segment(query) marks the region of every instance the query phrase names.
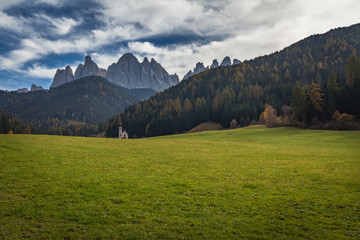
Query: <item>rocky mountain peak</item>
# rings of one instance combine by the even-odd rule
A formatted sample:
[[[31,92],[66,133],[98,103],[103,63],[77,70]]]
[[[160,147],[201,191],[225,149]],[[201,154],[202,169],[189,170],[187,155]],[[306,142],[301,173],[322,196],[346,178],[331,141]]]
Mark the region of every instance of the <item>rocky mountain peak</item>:
[[[44,90],[42,86],[38,86],[34,84],[31,85],[31,90],[30,91],[32,92],[37,91]]]
[[[132,54],[131,53],[127,53],[125,54],[121,57],[119,59],[117,63],[119,65],[139,64],[139,62],[137,58]]]
[[[27,93],[28,91],[28,89],[26,88],[20,88],[15,92],[20,93]]]
[[[93,63],[93,62],[90,55],[86,55],[88,56],[85,56],[85,65],[87,65]]]
[[[119,59],[116,65],[112,65],[108,67],[107,74],[107,80],[115,84],[128,88],[151,88],[157,91],[160,91],[179,82],[178,75],[169,75],[163,67],[151,57],[150,63],[146,56],[141,64],[134,55],[130,53],[126,53]]]
[[[184,80],[189,78],[195,75],[194,74],[192,71],[193,70],[189,70],[186,75],[185,75],[183,79],[184,79]]]
[[[241,61],[237,59],[233,59],[233,65],[241,64],[242,62]]]
[[[73,72],[70,66],[68,66],[64,69],[58,69],[53,79],[53,81],[50,87],[50,88],[57,87],[61,85],[74,80]]]
[[[194,74],[196,74],[204,71],[209,68],[207,67],[205,68],[202,62],[198,62],[195,67],[194,70]]]
[[[219,66],[217,59],[214,59],[210,67],[211,68],[215,68]]]
[[[91,56],[85,56],[85,61],[83,66],[83,64],[79,64],[75,72],[74,80],[75,79],[77,79],[88,76],[99,76],[105,78],[106,78],[106,70],[104,69],[99,68],[95,62],[91,59]]]
[[[155,59],[151,58],[151,62],[152,64],[156,64],[157,63]]]
[[[230,57],[226,56],[221,63],[220,66],[231,66],[231,62]]]
[[[64,83],[77,79],[88,76],[100,76],[113,83],[126,88],[151,88],[157,91],[160,91],[178,83],[179,79],[177,75],[169,75],[165,69],[157,62],[152,57],[150,63],[146,56],[141,64],[134,55],[130,53],[127,53],[120,57],[116,64],[114,63],[109,66],[107,70],[98,67],[96,63],[91,58],[91,56],[86,56],[84,64],[79,64],[73,77],[72,75],[72,71],[70,67],[65,68],[67,69],[58,70],[54,77],[53,83],[51,87],[56,87]],[[71,79],[69,73],[71,71]]]
[[[76,69],[75,71],[74,78],[74,79],[78,79],[82,77],[82,74],[84,69],[84,65],[80,63]]]
[[[150,63],[147,57],[146,57],[143,59],[143,63],[149,64]]]
[[[196,74],[203,72],[208,69],[219,67],[219,63],[218,63],[217,59],[214,59],[211,65],[206,67],[206,69],[203,64],[204,63],[198,62],[196,65],[193,72],[191,69],[183,78],[184,80],[195,75]],[[231,62],[230,57],[226,56],[221,63],[220,66],[230,66],[232,65]],[[237,59],[234,59],[234,61],[233,65],[241,63],[242,62]]]

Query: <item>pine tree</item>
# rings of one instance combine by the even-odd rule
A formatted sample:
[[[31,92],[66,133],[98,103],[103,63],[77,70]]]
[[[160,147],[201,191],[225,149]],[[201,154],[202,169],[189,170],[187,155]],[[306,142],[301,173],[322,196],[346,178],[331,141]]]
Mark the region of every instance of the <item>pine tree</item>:
[[[337,108],[336,101],[341,90],[339,86],[337,81],[337,77],[334,71],[333,71],[327,82],[325,86],[323,103],[322,110],[322,120],[324,121],[331,120],[332,116],[334,112]]]
[[[183,108],[183,112],[188,112],[192,110],[193,108],[193,107],[190,100],[187,98],[186,97]]]
[[[348,60],[348,64],[345,67],[346,82],[349,87],[353,87],[355,85],[360,85],[360,58],[357,58],[354,54],[350,56]]]
[[[304,88],[303,89],[297,81],[295,88],[294,86],[293,90],[292,99],[293,119],[296,121],[300,121],[304,120],[306,113],[306,97],[305,93]]]
[[[178,115],[182,112],[182,108],[181,101],[179,97],[178,96],[174,102],[174,107],[175,111]]]

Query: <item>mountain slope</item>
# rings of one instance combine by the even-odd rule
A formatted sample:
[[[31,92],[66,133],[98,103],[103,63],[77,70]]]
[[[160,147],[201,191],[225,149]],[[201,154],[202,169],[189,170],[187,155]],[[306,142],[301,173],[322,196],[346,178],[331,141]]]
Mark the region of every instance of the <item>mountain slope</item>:
[[[157,93],[150,89],[145,89],[134,91],[120,87],[111,83],[100,77],[93,76],[89,76],[62,85],[47,91],[39,91],[20,94],[13,92],[8,93],[4,92],[0,92],[0,104],[2,108],[19,117],[26,122],[36,124],[47,119],[55,119],[63,121],[74,121],[92,124],[97,124],[118,113],[124,110],[125,106],[139,101]]]
[[[346,84],[345,67],[350,56],[360,52],[360,23],[349,27],[336,29],[323,34],[311,36],[288,47],[281,51],[247,61],[235,66],[210,69],[194,76],[142,103],[128,107],[121,116],[124,126],[130,135],[143,136],[150,136],[168,134],[186,131],[200,123],[208,121],[220,122],[224,127],[228,127],[233,118],[242,126],[247,125],[252,121],[259,119],[259,115],[264,109],[264,103],[271,104],[280,114],[282,104],[291,105],[292,90],[298,80],[303,87],[313,82],[324,89],[327,81],[333,70],[337,75],[337,81],[341,86],[341,90],[333,100],[335,109],[360,117],[360,108],[359,89]],[[109,133],[108,136],[115,136],[117,133]]]

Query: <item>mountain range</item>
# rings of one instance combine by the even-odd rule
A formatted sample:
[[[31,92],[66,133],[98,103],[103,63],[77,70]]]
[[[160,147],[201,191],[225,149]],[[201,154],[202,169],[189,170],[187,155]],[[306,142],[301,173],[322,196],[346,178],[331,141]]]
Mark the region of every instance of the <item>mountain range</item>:
[[[185,132],[201,123],[210,121],[219,123],[225,128],[229,127],[230,122],[245,126],[258,119],[266,104],[271,105],[280,114],[284,113],[283,107],[292,105],[295,86],[304,96],[304,112],[300,120],[307,123],[331,120],[334,111],[350,114],[355,119],[360,119],[360,58],[356,57],[360,50],[360,23],[349,27],[335,29],[323,34],[313,35],[289,46],[278,52],[242,62],[234,59],[233,64],[228,56],[219,65],[216,58],[210,66],[204,67],[203,63],[199,62],[189,76],[179,83],[177,75],[170,75],[152,58],[150,62],[146,57],[141,63],[130,53],[123,55],[117,62],[110,65],[107,70],[99,68],[90,56],[86,56],[84,64],[79,64],[74,74],[69,66],[56,72],[52,85],[48,91],[33,85],[30,92],[24,89],[23,93],[0,91],[0,104],[1,108],[18,117],[33,128],[42,129],[45,134],[60,126],[75,122],[87,124],[99,124],[108,118],[106,136],[113,137],[117,136],[118,125],[122,123],[130,137],[152,136]],[[316,110],[311,101],[310,86],[320,99]]]
[[[127,53],[120,57],[120,58],[117,62],[110,65],[107,70],[98,67],[96,63],[92,60],[90,56],[86,56],[84,64],[79,64],[74,74],[70,66],[68,66],[64,69],[58,69],[54,77],[50,88],[54,88],[66,83],[88,76],[98,76],[103,78],[116,85],[130,89],[139,88],[150,88],[156,91],[161,91],[178,83],[179,79],[177,75],[169,75],[163,67],[152,58],[150,62],[146,57],[141,64],[134,55],[130,53]]]
[[[126,106],[148,98],[157,92],[167,88],[179,82],[177,75],[169,75],[163,67],[153,59],[149,62],[146,57],[141,64],[134,55],[127,53],[120,58],[117,63],[112,64],[107,70],[98,67],[96,63],[92,60],[90,56],[86,56],[84,64],[79,64],[74,74],[70,66],[68,66],[64,69],[58,69],[49,90],[45,90],[40,86],[32,84],[30,92],[25,88],[12,92],[0,91],[0,104],[1,108],[18,117],[25,123],[38,130],[44,133],[57,132],[53,129],[76,123],[97,125],[111,117],[123,111]]]
[[[222,61],[220,65],[219,64],[217,60],[218,59],[214,59],[211,65],[206,67],[205,68],[202,62],[198,62],[193,70],[189,70],[185,76],[184,76],[183,80],[187,79],[197,74],[205,71],[206,70],[219,67],[220,66],[229,66],[234,65],[241,64],[241,61],[237,59],[234,59],[232,65],[230,57],[226,56]]]

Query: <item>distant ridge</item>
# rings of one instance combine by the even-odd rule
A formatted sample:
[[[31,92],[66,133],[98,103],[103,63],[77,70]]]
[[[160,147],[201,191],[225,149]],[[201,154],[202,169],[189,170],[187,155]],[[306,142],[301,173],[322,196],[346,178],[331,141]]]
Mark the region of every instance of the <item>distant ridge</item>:
[[[74,80],[48,90],[36,91],[20,94],[13,92],[0,91],[0,107],[17,116],[23,121],[38,129],[47,131],[47,128],[58,127],[61,122],[68,121],[74,121],[89,124],[98,124],[102,122],[124,110],[125,106],[147,99],[151,96],[157,93],[151,89],[127,89],[116,85],[98,76],[89,76]]]

